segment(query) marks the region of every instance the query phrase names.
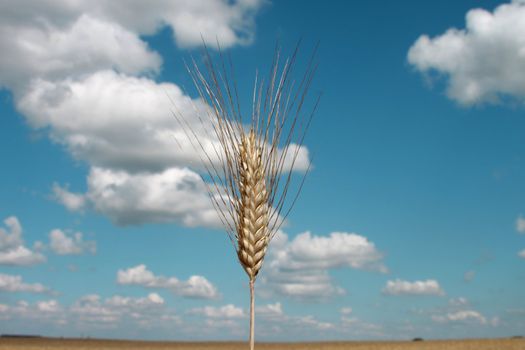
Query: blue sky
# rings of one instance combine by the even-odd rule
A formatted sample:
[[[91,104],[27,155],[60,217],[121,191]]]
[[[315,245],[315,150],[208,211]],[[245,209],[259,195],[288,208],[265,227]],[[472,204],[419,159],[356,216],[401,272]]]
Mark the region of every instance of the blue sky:
[[[250,95],[256,69],[268,68],[277,39],[288,53],[301,37],[300,69],[319,40],[319,66],[309,100],[322,91],[321,103],[307,137],[303,165],[312,162],[312,170],[287,225],[272,244],[257,284],[257,340],[383,339],[497,337],[521,334],[525,328],[525,124],[523,103],[525,96],[525,3],[521,1],[364,2],[240,1],[204,0],[200,2],[134,1],[125,5],[93,0],[89,5],[59,0],[44,2],[26,0],[23,7],[0,1],[0,93],[2,174],[0,188],[0,333],[32,333],[55,336],[119,337],[137,339],[246,339],[248,331],[248,281],[224,232],[217,228],[217,221],[198,172],[198,160],[192,152],[179,149],[172,136],[180,131],[171,114],[171,100],[191,119],[197,96],[182,60],[199,56],[202,39],[211,45],[217,37],[234,62],[245,112],[249,112]]]

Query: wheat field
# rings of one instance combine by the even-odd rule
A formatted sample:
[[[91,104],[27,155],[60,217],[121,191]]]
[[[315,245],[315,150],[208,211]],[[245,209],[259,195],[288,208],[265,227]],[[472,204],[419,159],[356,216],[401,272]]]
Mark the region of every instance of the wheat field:
[[[478,339],[474,340],[450,340],[407,342],[326,342],[304,343],[257,343],[257,349],[278,350],[276,349],[291,350],[380,350],[482,350],[525,350],[525,339]],[[0,350],[43,350],[60,349],[83,350],[95,349],[102,350],[134,349],[147,350],[210,350],[214,349],[221,350],[243,350],[247,347],[245,343],[237,342],[158,342],[136,341],[104,340],[64,339],[38,338],[27,338],[9,339],[0,339]]]

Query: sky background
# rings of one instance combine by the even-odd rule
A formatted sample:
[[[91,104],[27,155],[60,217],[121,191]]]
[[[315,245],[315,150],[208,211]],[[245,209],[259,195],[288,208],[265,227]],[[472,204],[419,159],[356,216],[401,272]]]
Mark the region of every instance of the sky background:
[[[187,1],[106,1],[26,0],[16,3],[0,0],[0,154],[1,162],[0,201],[0,333],[26,333],[52,336],[203,340],[246,339],[248,334],[248,283],[225,232],[217,227],[217,220],[199,174],[198,159],[193,151],[178,147],[175,138],[181,131],[171,113],[173,106],[190,120],[197,118],[191,104],[199,102],[183,62],[193,56],[199,63],[203,40],[216,58],[213,44],[217,38],[234,63],[245,114],[250,112],[250,96],[256,70],[268,69],[277,39],[287,55],[302,37],[298,68],[304,68],[317,41],[319,66],[309,98],[310,105],[321,92],[321,103],[305,141],[300,166],[313,166],[287,225],[272,243],[257,283],[257,340],[382,339],[500,337],[522,334],[525,327],[525,54],[525,1],[480,1],[402,2],[215,0]]]

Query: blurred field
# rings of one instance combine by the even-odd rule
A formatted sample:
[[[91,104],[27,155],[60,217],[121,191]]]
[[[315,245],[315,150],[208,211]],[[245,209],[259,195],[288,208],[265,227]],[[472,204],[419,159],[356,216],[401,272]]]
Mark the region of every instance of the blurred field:
[[[256,348],[260,350],[275,350],[279,349],[290,350],[342,350],[346,349],[367,350],[460,350],[525,350],[525,339],[492,339],[488,340],[461,340],[439,341],[399,342],[338,342],[316,343],[256,343]],[[61,349],[82,350],[97,349],[101,350],[126,349],[157,350],[163,349],[184,350],[210,350],[214,349],[243,350],[248,348],[247,343],[227,342],[190,343],[166,342],[153,342],[106,340],[77,340],[73,339],[23,338],[12,339],[8,338],[0,338],[0,350],[42,350]]]

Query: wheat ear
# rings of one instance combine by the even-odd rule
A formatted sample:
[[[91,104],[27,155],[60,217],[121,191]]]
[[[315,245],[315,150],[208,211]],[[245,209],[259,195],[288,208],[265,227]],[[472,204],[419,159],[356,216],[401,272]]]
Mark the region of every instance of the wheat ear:
[[[174,114],[192,145],[201,155],[201,159],[211,182],[206,182],[213,203],[236,251],[239,261],[249,278],[250,292],[250,349],[254,350],[254,325],[255,319],[254,286],[257,275],[261,269],[269,243],[286,218],[297,198],[309,168],[305,172],[291,203],[285,200],[290,192],[291,176],[313,114],[319,100],[319,96],[306,120],[301,120],[303,106],[316,66],[313,62],[315,51],[301,80],[297,82],[290,78],[299,44],[290,58],[286,60],[280,72],[280,48],[276,48],[268,79],[259,82],[256,78],[253,94],[253,107],[251,121],[246,127],[241,116],[236,83],[230,61],[228,71],[219,46],[219,67],[215,66],[206,47],[204,52],[206,71],[202,71],[193,59],[192,66],[187,67],[201,98],[209,106],[208,115],[198,116],[204,128],[211,126],[213,137],[218,141],[219,147],[206,148],[183,115]],[[295,147],[289,148],[293,141]]]
[[[239,149],[240,183],[239,181],[240,199],[240,204],[238,208],[238,213],[239,223],[237,235],[238,235],[238,247],[237,249],[239,261],[251,280],[255,279],[262,265],[269,241],[269,216],[268,195],[265,172],[262,161],[262,150],[257,145],[255,133],[252,129],[248,135],[243,135]]]

